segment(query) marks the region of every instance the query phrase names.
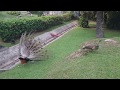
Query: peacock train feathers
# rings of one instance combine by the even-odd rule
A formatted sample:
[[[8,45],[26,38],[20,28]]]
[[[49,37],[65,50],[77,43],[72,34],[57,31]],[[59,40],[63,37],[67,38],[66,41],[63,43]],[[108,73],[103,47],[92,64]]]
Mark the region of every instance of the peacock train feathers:
[[[42,57],[42,59],[46,57],[47,57],[47,49],[46,51],[43,47],[43,45],[40,40],[41,39],[36,40],[35,38],[34,40],[33,34],[29,33],[28,35],[25,31],[25,33],[21,35],[19,46],[19,59],[22,60],[27,60],[25,61],[34,60],[40,60]]]

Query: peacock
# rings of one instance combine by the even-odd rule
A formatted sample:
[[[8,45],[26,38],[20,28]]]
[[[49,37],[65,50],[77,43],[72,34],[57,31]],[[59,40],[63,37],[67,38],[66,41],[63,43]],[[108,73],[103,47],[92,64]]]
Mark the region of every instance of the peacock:
[[[20,59],[22,64],[27,63],[29,61],[36,61],[41,59],[41,58],[46,56],[47,54],[47,49],[46,51],[43,47],[43,43],[42,45],[40,38],[39,40],[34,39],[33,34],[29,33],[28,35],[26,32],[22,34],[20,39],[19,48],[19,59]]]
[[[93,51],[94,50],[98,50],[99,48],[99,43],[103,40],[99,40],[98,43],[94,44],[88,44],[82,47],[82,49],[87,49]]]
[[[99,45],[89,44],[85,46],[84,45],[82,49],[86,49],[93,50],[97,50],[99,47]]]

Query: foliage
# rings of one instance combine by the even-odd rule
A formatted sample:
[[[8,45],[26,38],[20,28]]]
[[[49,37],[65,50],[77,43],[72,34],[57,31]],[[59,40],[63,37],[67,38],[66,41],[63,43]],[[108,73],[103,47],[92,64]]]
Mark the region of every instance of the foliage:
[[[87,28],[88,26],[88,20],[87,13],[85,13],[79,17],[79,25],[84,28]]]
[[[72,18],[72,14],[70,13],[66,13],[62,15],[64,19],[64,21],[70,21]]]
[[[106,24],[108,28],[113,29],[120,29],[120,11],[109,11],[108,13],[107,24]]]
[[[59,27],[67,24],[71,22],[72,22],[72,20],[68,22],[65,22],[61,24],[54,26],[51,27],[45,30],[38,32],[33,33],[36,35],[34,36],[37,36],[50,31]],[[16,39],[15,42],[16,43],[7,42],[3,42],[0,37],[0,45],[7,47],[10,47],[14,45],[18,44],[20,39]]]
[[[53,26],[58,25],[63,23],[63,17],[61,16],[45,16],[41,17],[35,17],[27,18],[13,19],[5,21],[0,21],[0,37],[1,37],[3,41],[9,41],[14,38],[15,39],[19,38],[20,37],[22,33],[26,31],[27,32],[39,31],[44,30]]]
[[[78,16],[78,11],[77,13],[74,11],[72,11],[70,12],[72,16],[70,17],[74,20],[78,20],[80,15],[80,12]],[[77,14],[77,15],[76,16],[76,14]]]
[[[64,14],[61,16],[48,16],[34,17],[26,18],[28,17],[24,18],[17,18],[9,20],[4,21],[0,21],[0,36],[1,38],[4,42],[8,42],[12,40],[12,39],[16,39],[20,37],[22,33],[26,32],[24,31],[29,32],[33,32],[42,31],[51,27],[54,26],[61,24],[64,22],[71,20],[71,14],[67,13],[65,14]]]
[[[96,11],[89,11],[88,14],[88,19],[94,21],[96,21]]]
[[[7,14],[13,15],[17,16],[21,14],[20,13],[19,11],[7,11]]]

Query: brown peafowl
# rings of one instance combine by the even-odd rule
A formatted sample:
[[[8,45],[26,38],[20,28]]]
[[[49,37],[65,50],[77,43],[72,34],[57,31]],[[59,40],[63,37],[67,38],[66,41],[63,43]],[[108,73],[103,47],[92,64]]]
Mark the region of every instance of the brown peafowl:
[[[99,48],[99,43],[103,40],[99,40],[99,42],[95,44],[88,44],[82,47],[82,49],[87,49],[93,51],[94,50],[98,50]]]

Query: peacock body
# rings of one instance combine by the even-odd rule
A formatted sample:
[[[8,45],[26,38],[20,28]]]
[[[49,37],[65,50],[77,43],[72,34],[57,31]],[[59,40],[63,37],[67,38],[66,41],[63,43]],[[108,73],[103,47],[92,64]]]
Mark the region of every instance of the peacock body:
[[[42,57],[46,56],[47,52],[47,50],[43,49],[43,45],[40,40],[41,39],[38,40],[34,39],[33,34],[29,34],[31,33],[27,34],[25,31],[25,33],[21,35],[19,46],[19,59],[22,60],[26,60],[27,62],[31,60],[38,60]]]

